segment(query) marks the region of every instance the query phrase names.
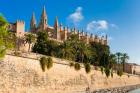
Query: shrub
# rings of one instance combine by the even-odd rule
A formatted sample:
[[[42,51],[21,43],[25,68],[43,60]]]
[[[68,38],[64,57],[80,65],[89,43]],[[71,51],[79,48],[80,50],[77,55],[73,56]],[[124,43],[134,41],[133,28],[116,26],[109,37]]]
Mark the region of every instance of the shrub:
[[[121,77],[123,75],[123,71],[119,70],[117,71],[117,75]]]
[[[85,66],[85,70],[87,74],[88,73],[91,71],[91,67],[89,63],[87,63],[83,66]]]
[[[74,70],[78,70],[77,71],[81,69],[80,64],[79,63],[75,63],[74,68],[76,69]]]
[[[111,70],[111,76],[113,79],[113,70]]]
[[[20,56],[21,55],[20,52],[15,51],[14,54],[16,56]]]
[[[52,67],[53,67],[53,61],[51,57],[48,57],[47,60],[46,65],[48,70],[49,69]]]
[[[107,77],[107,79],[110,75],[110,69],[109,68],[105,68],[105,73]]]
[[[104,67],[101,66],[101,68],[100,66],[102,74],[104,74]]]
[[[69,65],[70,67],[74,66],[74,63],[72,62],[71,61]]]
[[[47,61],[46,57],[43,57],[40,59],[40,63],[42,71],[45,72],[45,66]]]

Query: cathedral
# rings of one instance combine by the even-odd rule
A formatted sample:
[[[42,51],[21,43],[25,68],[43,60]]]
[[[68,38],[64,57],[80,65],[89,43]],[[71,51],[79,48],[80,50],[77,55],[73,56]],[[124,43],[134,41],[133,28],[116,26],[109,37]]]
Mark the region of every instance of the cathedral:
[[[55,18],[54,22],[54,26],[49,26],[48,23],[48,19],[45,7],[43,7],[43,8],[39,24],[38,23],[38,27],[37,25],[35,15],[33,12],[30,23],[30,29],[29,31],[25,31],[25,22],[20,20],[17,20],[16,23],[11,23],[9,27],[10,30],[15,32],[18,37],[22,37],[25,35],[23,34],[28,34],[30,32],[35,34],[36,33],[40,31],[47,31],[48,33],[49,38],[55,40],[59,42],[62,42],[66,40],[70,37],[70,35],[74,34],[78,35],[79,39],[80,40],[88,44],[89,42],[93,42],[100,43],[103,45],[107,45],[108,41],[107,40],[107,35],[105,36],[100,37],[96,35],[91,34],[89,35],[86,31],[85,33],[82,29],[82,31],[76,29],[75,27],[71,29],[67,26],[63,26],[61,23],[59,26],[58,17]]]

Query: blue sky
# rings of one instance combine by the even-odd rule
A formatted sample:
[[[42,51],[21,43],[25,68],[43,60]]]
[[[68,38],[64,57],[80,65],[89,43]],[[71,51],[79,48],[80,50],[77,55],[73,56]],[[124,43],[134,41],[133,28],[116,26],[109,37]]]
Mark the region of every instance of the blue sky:
[[[74,26],[80,29],[83,29],[88,32],[91,33],[102,35],[107,34],[109,37],[109,42],[111,49],[112,52],[125,52],[129,54],[130,58],[129,62],[135,62],[139,64],[140,64],[140,34],[140,0],[1,0],[0,3],[0,13],[1,13],[6,17],[9,22],[14,22],[18,19],[24,20],[26,23],[26,30],[30,29],[29,28],[29,24],[32,13],[34,10],[37,22],[39,22],[39,21],[43,6],[44,6],[45,4],[48,17],[48,21],[49,25],[53,26],[54,22],[55,16],[58,16],[59,20],[59,22],[70,27],[74,27]]]

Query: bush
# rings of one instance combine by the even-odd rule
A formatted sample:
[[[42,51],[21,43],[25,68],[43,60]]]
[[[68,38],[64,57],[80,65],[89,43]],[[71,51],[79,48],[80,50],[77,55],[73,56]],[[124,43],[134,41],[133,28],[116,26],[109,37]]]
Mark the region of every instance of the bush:
[[[110,75],[110,69],[109,68],[105,68],[105,73],[107,77],[107,79]]]
[[[49,69],[53,66],[53,62],[51,57],[49,57],[48,56],[47,61],[46,63],[47,69]]]
[[[102,74],[104,74],[104,67],[101,66],[101,68],[100,66]]]
[[[117,75],[121,77],[123,75],[123,71],[119,70],[117,71]]]
[[[81,69],[81,67],[79,63],[75,63],[74,68],[76,69],[74,70],[78,70],[77,71]]]
[[[47,58],[46,57],[42,57],[40,60],[40,64],[43,72],[45,72],[45,71],[46,66],[48,70],[49,69],[53,66],[53,62],[51,57]]]
[[[83,66],[85,66],[85,70],[87,74],[88,73],[91,71],[91,67],[89,63],[87,63]]]
[[[111,70],[111,76],[113,79],[113,70]]]
[[[74,63],[72,62],[71,61],[69,65],[70,67],[74,66]]]
[[[19,52],[15,51],[14,54],[16,56],[20,56],[22,54]]]
[[[46,57],[42,57],[40,60],[40,64],[43,72],[45,72],[45,68],[47,60]]]

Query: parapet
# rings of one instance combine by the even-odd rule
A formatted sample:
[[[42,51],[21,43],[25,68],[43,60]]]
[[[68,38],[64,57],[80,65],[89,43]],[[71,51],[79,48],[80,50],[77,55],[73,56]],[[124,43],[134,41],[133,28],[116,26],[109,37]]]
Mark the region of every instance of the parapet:
[[[19,24],[24,24],[26,23],[22,20],[17,20],[16,23]]]

